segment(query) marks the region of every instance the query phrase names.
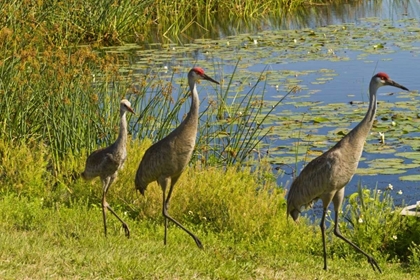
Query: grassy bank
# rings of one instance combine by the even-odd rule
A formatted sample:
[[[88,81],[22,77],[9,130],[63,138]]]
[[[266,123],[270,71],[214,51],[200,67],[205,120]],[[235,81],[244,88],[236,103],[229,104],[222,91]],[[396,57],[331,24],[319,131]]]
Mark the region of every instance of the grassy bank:
[[[318,223],[306,221],[296,224],[286,218],[284,192],[271,180],[267,180],[262,168],[259,173],[250,173],[248,168],[229,167],[225,170],[218,168],[189,167],[177,183],[169,212],[200,237],[205,247],[203,251],[199,250],[191,238],[175,226],[170,224],[167,247],[163,245],[163,220],[161,214],[161,191],[155,183],[150,186],[144,197],[134,191],[133,177],[138,164],[145,150],[151,143],[146,141],[140,144],[134,142],[128,147],[130,157],[108,195],[108,202],[128,223],[132,233],[131,238],[126,240],[120,224],[112,215],[108,219],[108,237],[104,238],[100,203],[101,189],[99,180],[88,182],[61,174],[54,179],[45,168],[49,156],[42,148],[35,152],[25,145],[19,146],[1,145],[0,153],[2,157],[0,220],[1,231],[0,236],[0,275],[2,279],[42,278],[63,279],[230,279],[369,279],[416,279],[420,273],[419,266],[419,224],[413,219],[406,219],[394,212],[390,197],[365,190],[352,196],[349,204],[344,210],[344,216],[349,220],[341,224],[343,234],[349,237],[375,257],[384,272],[383,276],[374,272],[366,260],[346,244],[334,237],[328,243],[329,271],[322,271],[322,245]],[[82,170],[85,157],[68,157],[63,160],[66,169]],[[363,224],[358,220],[363,216]]]
[[[413,266],[409,269],[396,262],[386,262],[378,255],[384,274],[375,273],[364,258],[352,254],[344,256],[330,255],[328,272],[323,270],[320,236],[317,232],[318,227],[310,228],[288,224],[282,218],[284,211],[277,220],[277,225],[283,229],[274,233],[270,239],[257,239],[251,242],[247,239],[237,239],[232,232],[219,232],[207,231],[200,226],[186,225],[199,235],[205,246],[204,250],[199,250],[191,239],[186,234],[175,227],[169,227],[168,246],[163,246],[163,230],[162,221],[126,219],[133,233],[131,239],[126,239],[119,225],[113,219],[109,219],[110,231],[108,237],[104,239],[100,209],[82,203],[69,207],[57,203],[53,208],[45,207],[40,200],[18,199],[12,196],[2,198],[0,209],[3,214],[0,220],[1,227],[0,240],[1,250],[0,275],[2,279],[241,279],[410,279],[418,279],[418,266]],[[174,198],[173,205],[181,202]]]

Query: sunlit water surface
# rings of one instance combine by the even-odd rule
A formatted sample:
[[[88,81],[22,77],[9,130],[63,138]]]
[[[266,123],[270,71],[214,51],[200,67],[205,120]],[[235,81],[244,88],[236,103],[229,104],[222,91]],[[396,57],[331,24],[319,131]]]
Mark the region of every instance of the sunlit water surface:
[[[298,72],[309,71],[307,75],[300,76],[299,85],[306,87],[300,94],[310,91],[315,93],[303,98],[298,102],[346,103],[356,100],[368,102],[367,91],[370,77],[377,72],[382,71],[388,73],[391,78],[413,91],[418,91],[420,84],[419,72],[420,66],[419,51],[395,47],[399,43],[397,38],[383,38],[381,42],[387,48],[395,48],[399,50],[385,55],[371,53],[363,59],[359,58],[360,52],[344,48],[335,50],[337,56],[345,56],[349,58],[342,61],[316,60],[273,61],[265,58],[248,63],[244,70],[255,74],[256,79],[264,70],[277,71],[289,70]],[[209,38],[215,40],[220,40],[220,44],[225,44],[228,39],[244,33],[264,41],[264,32],[288,29],[316,28],[328,25],[351,24],[364,24],[364,18],[378,18],[378,25],[381,26],[381,21],[386,21],[386,25],[390,24],[402,29],[408,28],[400,20],[420,18],[420,1],[383,0],[383,1],[355,1],[364,3],[345,3],[340,6],[328,7],[316,7],[308,9],[306,16],[298,20],[293,18],[284,20],[268,19],[258,26],[246,25],[238,25],[234,28],[221,28],[208,33],[198,32],[197,39]],[[380,190],[384,190],[389,184],[393,185],[392,195],[396,204],[413,204],[420,199],[420,182],[399,180],[400,175],[383,175],[369,176],[356,174],[346,188],[347,195],[356,191],[359,183],[372,189],[376,187]],[[227,58],[221,57],[209,56],[204,49],[198,49],[190,53],[186,52],[181,54],[168,55],[167,50],[163,49],[162,54],[168,56],[166,60],[162,58],[160,67],[165,67],[170,71],[173,66],[189,69],[192,60],[197,65],[205,64],[212,64],[222,72],[224,77],[229,76],[234,70],[232,63],[225,65]],[[390,92],[400,92],[396,88],[385,87],[380,89],[378,93],[378,101],[394,102],[399,99],[396,94],[389,95]],[[332,69],[335,74],[332,79],[322,83],[313,83],[324,76],[318,71],[321,69]],[[289,188],[292,180],[291,175],[278,176],[278,184]],[[364,160],[360,162],[359,167],[367,167],[365,161],[377,158],[378,154],[371,154],[365,151],[362,156]],[[271,96],[274,100],[280,93],[273,87],[268,87],[266,96]],[[295,109],[298,114],[310,113],[311,105]],[[399,146],[394,148],[398,151],[413,151],[413,146]],[[362,113],[359,119],[349,120],[351,129],[364,117]],[[417,174],[420,168],[416,167],[409,170],[403,175]],[[413,27],[413,20],[409,23],[411,27],[420,28],[419,20],[416,20]],[[187,44],[194,41],[194,31],[188,37]],[[371,135],[367,141],[371,143],[377,141],[377,137]],[[272,146],[289,144],[279,140]],[[316,204],[315,213],[320,211],[320,203]],[[215,80],[222,77],[213,76],[213,69],[209,73]],[[325,126],[325,134],[334,128]],[[303,167],[303,161],[298,165],[298,171]],[[420,47],[420,43],[413,43],[413,47]],[[418,132],[411,135],[415,137],[420,136]],[[152,48],[157,46],[149,45],[145,48]],[[379,104],[378,113],[382,110]],[[281,116],[281,111],[276,113]],[[203,82],[200,87],[205,86]],[[367,109],[367,102],[364,108]]]

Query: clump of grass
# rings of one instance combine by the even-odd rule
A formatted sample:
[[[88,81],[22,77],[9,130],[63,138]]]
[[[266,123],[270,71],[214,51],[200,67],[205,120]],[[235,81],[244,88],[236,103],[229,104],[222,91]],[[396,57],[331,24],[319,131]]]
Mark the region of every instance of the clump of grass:
[[[49,147],[52,157],[53,172],[59,171],[59,161],[69,150],[76,154],[85,148],[91,149],[108,138],[109,117],[116,123],[118,114],[110,111],[118,102],[121,95],[115,91],[108,90],[109,82],[116,78],[112,69],[104,69],[103,74],[106,78],[102,84],[92,87],[93,75],[97,73],[102,63],[107,63],[89,48],[84,47],[71,50],[62,50],[51,47],[40,52],[35,45],[30,45],[12,55],[1,64],[2,76],[2,82],[0,86],[0,114],[2,118],[0,129],[3,139],[10,141],[17,139],[26,142],[33,140]],[[3,51],[7,55],[8,51]]]
[[[203,112],[201,118],[204,119],[204,124],[200,126],[200,130],[197,150],[200,154],[200,160],[205,163],[216,164],[225,164],[230,165],[238,163],[240,164],[252,162],[254,164],[260,160],[260,148],[264,145],[261,145],[266,136],[271,132],[271,125],[266,122],[271,113],[275,110],[292,91],[292,90],[285,94],[271,105],[265,100],[266,86],[265,82],[270,71],[263,71],[258,78],[256,82],[246,94],[238,92],[232,97],[230,97],[230,88],[236,73],[240,59],[237,64],[228,82],[223,94],[218,94],[217,100],[211,101],[208,107]]]
[[[410,254],[408,257],[409,262],[413,271],[419,273],[420,267],[420,245],[415,243],[413,240],[408,249],[410,253]]]
[[[50,193],[51,189],[47,186],[44,185],[44,181],[51,179],[47,171],[48,159],[47,151],[42,146],[38,147],[37,143],[32,141],[28,144],[23,142],[15,141],[10,146],[8,142],[0,140],[0,192],[10,192],[15,193],[20,196],[32,196],[42,197]]]
[[[155,40],[164,42],[171,41],[182,41],[182,37],[191,37],[196,29],[212,34],[210,31],[223,26],[240,25],[239,22],[259,21],[264,18],[284,19],[287,14],[293,13],[295,17],[304,19],[308,9],[303,9],[304,6],[315,5],[322,3],[335,4],[332,0],[305,1],[301,0],[239,1],[202,1],[198,0],[190,1],[178,0],[174,1],[164,0],[94,0],[84,1],[78,0],[62,2],[52,1],[18,0],[20,1],[3,1],[0,5],[0,26],[6,27],[14,33],[27,34],[27,44],[31,33],[38,30],[45,34],[43,41],[58,46],[65,47],[78,44],[87,43],[102,45],[120,45],[126,43],[141,43]]]
[[[340,221],[340,228],[344,236],[346,236],[357,245],[376,256],[380,256],[386,260],[393,261],[413,262],[414,255],[411,255],[409,249],[413,242],[420,242],[420,234],[416,233],[419,223],[412,217],[407,217],[400,215],[398,208],[395,208],[390,190],[381,191],[377,189],[371,190],[364,188],[359,185],[358,191],[352,194],[348,198],[348,203],[344,209],[344,214],[345,220]],[[344,242],[335,242],[332,247],[333,254],[341,256],[344,254],[362,257]]]

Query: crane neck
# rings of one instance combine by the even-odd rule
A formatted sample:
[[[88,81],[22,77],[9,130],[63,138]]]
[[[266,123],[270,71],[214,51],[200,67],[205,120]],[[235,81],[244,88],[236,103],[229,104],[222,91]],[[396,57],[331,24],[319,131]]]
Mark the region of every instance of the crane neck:
[[[377,107],[377,99],[376,95],[378,88],[377,84],[372,80],[370,83],[369,90],[369,104],[367,112],[364,118],[363,119],[349,134],[354,135],[356,139],[359,139],[364,141],[367,137],[373,125],[374,120],[375,118]]]
[[[124,145],[126,145],[127,139],[127,126],[126,115],[126,111],[121,110],[120,113],[120,125],[118,139],[117,137],[116,143]]]
[[[190,83],[191,97],[191,105],[190,110],[187,116],[183,122],[194,123],[196,127],[198,123],[199,105],[199,98],[196,86],[196,82],[194,81]]]

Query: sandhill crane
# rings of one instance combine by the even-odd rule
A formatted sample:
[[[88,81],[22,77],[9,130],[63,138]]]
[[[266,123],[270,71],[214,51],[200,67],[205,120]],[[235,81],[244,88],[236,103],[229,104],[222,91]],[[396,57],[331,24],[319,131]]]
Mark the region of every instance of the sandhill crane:
[[[195,145],[198,124],[199,104],[199,99],[196,87],[196,82],[201,79],[207,80],[217,84],[220,84],[205,74],[203,69],[196,67],[190,70],[188,74],[188,81],[191,93],[191,104],[190,111],[180,125],[167,136],[151,146],[145,153],[143,158],[138,168],[135,179],[135,187],[143,196],[149,183],[157,181],[161,188],[163,193],[163,202],[162,213],[165,219],[164,245],[166,244],[168,219],[170,220],[186,232],[193,238],[199,248],[203,248],[201,242],[196,236],[168,214],[168,205],[174,186],[191,158]],[[166,197],[166,191],[169,187],[168,195]]]
[[[107,235],[106,212],[107,208],[121,223],[125,231],[125,235],[129,238],[130,232],[128,226],[115,212],[106,201],[106,194],[110,186],[116,178],[119,169],[121,169],[125,161],[127,154],[126,150],[127,134],[127,130],[126,111],[134,114],[134,110],[131,108],[131,104],[126,98],[120,101],[120,126],[118,138],[113,144],[105,148],[99,149],[90,154],[87,159],[84,172],[80,175],[86,180],[89,180],[99,176],[103,184],[102,207],[105,237]]]
[[[406,90],[408,89],[390,79],[387,74],[380,72],[372,77],[369,88],[369,104],[367,112],[362,121],[351,131],[334,146],[326,152],[313,160],[303,169],[298,177],[294,180],[288,194],[287,201],[287,213],[291,215],[294,220],[297,221],[302,206],[309,207],[317,200],[321,199],[323,203],[323,212],[320,225],[322,234],[324,262],[324,269],[327,270],[327,262],[325,238],[325,218],[328,207],[332,200],[334,207],[335,215],[334,224],[334,234],[352,246],[359,252],[366,256],[373,269],[382,272],[374,258],[366,253],[353,243],[342,235],[338,226],[338,217],[344,197],[345,186],[352,178],[357,168],[363,149],[364,143],[372,126],[375,117],[377,106],[376,94],[379,87],[386,86],[392,86]]]

